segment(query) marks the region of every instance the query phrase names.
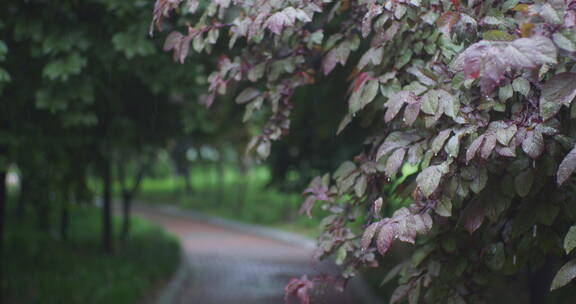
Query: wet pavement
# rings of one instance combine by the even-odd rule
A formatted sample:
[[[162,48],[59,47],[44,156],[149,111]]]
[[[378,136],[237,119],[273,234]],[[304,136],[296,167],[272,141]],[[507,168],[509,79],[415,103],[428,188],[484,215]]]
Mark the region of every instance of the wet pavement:
[[[139,207],[135,209],[135,214],[159,225],[180,239],[185,255],[185,260],[182,267],[189,267],[189,271],[177,282],[169,301],[172,304],[221,304],[225,303],[244,304],[272,304],[283,303],[284,288],[290,279],[305,274],[334,274],[338,271],[330,262],[316,262],[311,258],[313,250],[310,246],[296,242],[288,242],[254,232],[254,227],[251,232],[228,225],[220,225],[195,216],[155,209]],[[312,303],[341,304],[359,304],[376,302],[368,293],[366,288],[360,281],[349,285],[346,292],[326,291],[321,299],[317,299]]]

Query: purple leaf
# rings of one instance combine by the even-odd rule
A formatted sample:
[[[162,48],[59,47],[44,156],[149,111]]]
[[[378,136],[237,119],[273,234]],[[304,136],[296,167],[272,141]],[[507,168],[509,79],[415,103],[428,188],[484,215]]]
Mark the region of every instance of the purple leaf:
[[[485,217],[485,211],[480,205],[478,201],[474,201],[467,209],[465,213],[466,219],[465,217],[465,222],[464,226],[467,231],[472,234],[480,227]]]
[[[385,115],[385,122],[389,122],[394,119],[401,109],[404,104],[407,103],[411,104],[417,102],[417,98],[416,94],[410,91],[400,91],[393,95],[385,105],[387,109]]]
[[[468,48],[456,59],[455,64],[458,70],[463,70],[466,79],[474,79],[480,77],[480,84],[484,93],[487,94],[491,93],[504,77],[505,72],[510,68],[515,69],[532,69],[537,67],[542,64],[548,63],[552,64],[556,63],[557,50],[554,44],[549,38],[542,36],[536,36],[528,38],[521,38],[510,42],[504,41],[481,41],[472,45]]]
[[[485,137],[480,153],[481,157],[485,159],[489,158],[492,152],[496,146],[496,136],[493,134],[487,134]]]
[[[293,25],[293,21],[283,12],[277,12],[268,18],[265,25],[268,29],[277,35],[280,35],[282,31],[285,26],[291,26]]]
[[[377,248],[380,254],[384,255],[389,249],[393,241],[396,237],[396,224],[388,222],[383,224],[382,224],[381,228],[378,233],[377,242]]]
[[[411,290],[411,285],[409,284],[405,284],[403,285],[399,285],[393,292],[390,300],[390,304],[398,303],[399,302],[409,294],[407,293]]]
[[[386,163],[385,172],[388,177],[394,177],[401,166],[405,157],[406,149],[400,148],[402,149],[397,149],[388,159]]]
[[[566,155],[559,166],[557,173],[557,183],[558,185],[562,185],[573,173],[576,169],[576,147],[575,147]]]
[[[372,25],[372,19],[377,16],[381,14],[382,14],[383,11],[382,6],[374,3],[371,3],[369,6],[368,11],[363,18],[362,23],[362,37],[365,38],[370,34]]]
[[[383,204],[383,200],[382,197],[380,197],[374,201],[373,206],[373,212],[374,216],[379,217],[380,215],[381,209]]]
[[[441,164],[439,165],[431,166],[425,169],[421,172],[417,176],[416,180],[418,187],[426,197],[430,196],[438,188],[441,179],[446,172],[447,174],[448,168],[446,164]]]
[[[477,152],[483,143],[484,142],[485,134],[481,135],[472,142],[470,146],[466,152],[466,162],[468,162],[474,158]]]
[[[415,102],[407,105],[404,111],[404,121],[406,125],[410,126],[414,125],[413,124],[416,120],[419,114],[421,105],[419,101]]]
[[[323,71],[325,75],[328,75],[336,66],[339,62],[341,65],[345,65],[350,53],[352,45],[350,41],[344,41],[337,46],[331,49],[326,55],[323,60],[322,65]]]
[[[168,35],[164,44],[163,49],[165,51],[169,51],[173,49],[179,44],[181,40],[184,36],[183,34],[177,31],[173,31]]]
[[[546,120],[556,115],[560,109],[562,105],[569,106],[576,95],[576,73],[566,72],[554,76],[545,83],[542,89],[542,93],[540,99],[540,114],[543,119]]]
[[[536,159],[541,155],[544,149],[544,139],[542,133],[535,129],[527,132],[526,137],[522,143],[522,147],[523,151],[527,153],[531,158]]]
[[[382,224],[381,222],[377,222],[370,224],[365,230],[362,236],[361,243],[361,248],[362,250],[366,250],[368,248],[378,229]]]
[[[284,293],[285,291],[284,300],[288,304],[291,296],[296,296],[300,303],[301,304],[310,304],[310,297],[309,292],[313,289],[315,285],[313,281],[309,280],[306,275],[305,275],[300,278],[292,278],[289,282],[285,288]]]
[[[452,133],[452,129],[448,129],[440,132],[439,133],[433,140],[431,144],[431,150],[435,153],[437,153],[441,151],[446,141],[451,134]]]
[[[255,98],[261,94],[260,90],[257,89],[252,87],[249,87],[245,89],[237,96],[236,101],[236,103],[242,104],[247,102]]]

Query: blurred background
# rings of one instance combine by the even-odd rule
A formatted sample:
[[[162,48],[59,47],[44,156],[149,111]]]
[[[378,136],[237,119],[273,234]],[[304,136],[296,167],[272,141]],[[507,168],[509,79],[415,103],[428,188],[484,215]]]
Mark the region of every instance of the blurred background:
[[[271,156],[265,163],[258,163],[244,153],[247,143],[269,116],[265,110],[244,107],[233,102],[237,89],[233,87],[209,109],[201,103],[208,73],[217,63],[217,56],[190,56],[184,64],[175,63],[170,54],[162,51],[162,44],[171,27],[183,25],[186,20],[170,19],[165,26],[167,30],[150,38],[149,31],[153,0],[62,0],[58,1],[31,0],[27,1],[1,1],[0,8],[0,250],[1,303],[135,303],[152,298],[178,269],[182,256],[178,235],[168,233],[158,222],[144,219],[133,211],[137,206],[158,207],[169,206],[312,237],[317,235],[320,215],[310,219],[298,213],[302,191],[314,176],[332,170],[343,161],[358,153],[360,126],[353,126],[342,136],[335,137],[338,124],[346,112],[345,87],[326,82],[309,91],[303,89],[297,93],[298,103],[293,112],[291,133],[283,140],[273,145]],[[216,45],[215,53],[224,52],[226,45]],[[252,112],[254,118],[245,123],[246,111]],[[338,77],[344,82],[348,71],[341,71]],[[282,288],[289,278],[285,278],[277,293],[282,296]]]

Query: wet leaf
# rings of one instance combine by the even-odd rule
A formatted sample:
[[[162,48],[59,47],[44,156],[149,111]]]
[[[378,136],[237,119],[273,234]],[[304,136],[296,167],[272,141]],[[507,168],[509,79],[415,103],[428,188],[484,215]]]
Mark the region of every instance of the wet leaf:
[[[441,200],[438,203],[435,208],[436,213],[441,216],[446,217],[450,217],[452,214],[452,202],[450,198],[445,196],[443,196]]]
[[[432,166],[424,169],[417,177],[416,180],[418,187],[426,197],[430,196],[438,187],[443,176],[447,171],[447,165],[443,164]]]
[[[530,91],[530,85],[529,81],[524,78],[520,77],[517,78],[513,80],[512,86],[514,90],[514,91],[518,92],[524,96],[527,97]]]
[[[550,289],[551,291],[557,289],[566,285],[571,282],[575,277],[576,279],[576,259],[573,259],[564,265],[556,274],[552,282]]]
[[[504,265],[505,259],[504,245],[500,241],[499,243],[493,244],[488,247],[484,256],[485,260],[487,266],[494,271],[501,270]]]
[[[496,132],[496,137],[499,143],[505,146],[507,146],[510,142],[512,138],[516,135],[517,130],[517,126],[515,125],[508,126],[510,127],[498,129]]]
[[[441,151],[446,141],[452,132],[451,128],[440,132],[434,139],[431,144],[431,150],[435,153],[437,153]]]
[[[521,38],[510,42],[502,41],[481,41],[470,46],[456,59],[455,65],[458,70],[463,70],[466,79],[471,79],[480,78],[480,84],[484,93],[487,94],[491,93],[504,77],[505,72],[510,68],[515,69],[530,69],[535,68],[542,64],[548,63],[552,64],[556,63],[557,51],[555,45],[549,38],[542,36],[535,36],[528,38]]]
[[[474,201],[465,211],[465,221],[464,226],[467,231],[472,234],[481,226],[485,217],[485,211],[478,201]]]
[[[252,87],[249,87],[245,89],[237,96],[236,101],[236,103],[242,104],[247,102],[255,98],[261,94],[260,90],[257,89]]]
[[[527,132],[526,137],[522,143],[522,147],[523,151],[527,153],[531,158],[536,159],[541,155],[544,150],[544,139],[542,133],[535,129]]]
[[[482,145],[484,141],[485,135],[481,135],[473,141],[466,152],[466,162],[468,162],[474,158],[477,152]]]
[[[481,157],[485,159],[489,158],[492,153],[492,152],[496,146],[496,135],[492,134],[486,134],[485,139],[480,152]]]
[[[380,253],[380,254],[384,255],[389,249],[392,243],[396,236],[397,231],[396,230],[396,225],[393,223],[386,223],[382,224],[377,237],[377,248]]]
[[[422,103],[421,108],[422,112],[423,112],[430,115],[436,115],[437,111],[438,111],[439,103],[437,91],[433,90],[430,90],[422,96]]]
[[[556,181],[558,185],[562,185],[573,173],[576,169],[576,147],[575,147],[567,154],[561,163],[558,168]]]
[[[560,109],[562,105],[569,106],[576,95],[576,73],[565,72],[554,76],[547,81],[542,88],[542,94],[540,100],[540,114],[544,120],[546,120],[556,115]]]
[[[411,288],[411,284],[405,284],[397,287],[393,292],[390,300],[390,304],[398,303],[399,302],[407,296]]]
[[[381,225],[381,222],[377,222],[370,224],[365,230],[362,236],[361,243],[361,248],[362,250],[366,250],[368,248],[378,229]]]
[[[570,254],[575,247],[576,249],[576,225],[575,225],[570,228],[568,232],[564,238],[564,247],[566,254]]]
[[[515,186],[517,194],[521,197],[526,197],[530,191],[531,188],[534,180],[534,175],[532,171],[533,170],[526,170],[517,175],[515,179]]]
[[[400,91],[391,97],[386,104],[385,122],[389,122],[396,117],[396,116],[400,111],[402,107],[405,103],[413,103],[417,101],[417,96],[413,92],[407,91]]]
[[[386,164],[385,171],[386,175],[389,177],[394,177],[401,166],[404,160],[405,155],[406,153],[406,149],[397,149],[388,159]]]
[[[354,191],[357,197],[362,197],[364,194],[366,190],[367,184],[367,176],[363,174],[357,178],[355,183],[354,186]]]

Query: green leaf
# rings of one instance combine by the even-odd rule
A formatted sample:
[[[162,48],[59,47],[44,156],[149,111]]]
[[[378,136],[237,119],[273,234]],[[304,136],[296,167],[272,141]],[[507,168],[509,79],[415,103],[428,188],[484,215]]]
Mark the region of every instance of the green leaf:
[[[357,178],[357,179],[354,186],[354,190],[357,197],[362,197],[364,194],[366,190],[367,186],[367,176],[363,174]]]
[[[334,176],[333,174],[335,180],[339,180],[346,177],[356,169],[356,165],[352,162],[351,161],[347,161],[343,163],[339,166],[339,168],[334,172]]]
[[[432,115],[436,115],[437,111],[438,111],[439,101],[437,91],[433,90],[431,90],[422,96],[422,100],[421,111],[427,114]]]
[[[558,271],[553,280],[550,289],[551,291],[557,289],[566,285],[571,282],[575,277],[576,279],[576,259],[573,259],[567,263]]]
[[[488,247],[484,256],[485,262],[487,266],[491,269],[495,271],[501,270],[504,265],[505,259],[504,246],[500,241],[499,243],[493,244]]]
[[[450,217],[452,214],[452,202],[450,198],[446,196],[443,196],[441,200],[438,203],[435,208],[435,212],[439,215],[445,217]]]
[[[564,239],[564,247],[566,254],[570,254],[575,247],[576,249],[576,224],[569,229],[569,230]]]
[[[478,172],[478,176],[474,179],[472,181],[470,185],[470,190],[471,190],[475,193],[479,193],[483,190],[486,185],[488,179],[488,175],[486,167],[481,167]]]
[[[513,96],[513,92],[514,92],[512,85],[509,84],[501,87],[500,88],[498,94],[499,100],[502,102],[504,102]]]
[[[364,108],[368,104],[373,101],[377,94],[379,90],[379,81],[372,79],[367,81],[361,89],[353,94],[350,99],[350,112],[353,113],[358,111]]]
[[[576,31],[572,28],[570,29],[565,29],[561,31],[554,33],[552,37],[557,46],[569,52],[576,52]]]
[[[523,77],[519,77],[513,80],[512,86],[514,90],[514,91],[518,92],[526,97],[529,94],[530,90],[530,82]]]
[[[510,126],[506,128],[502,128],[497,130],[496,133],[496,137],[499,143],[505,146],[508,146],[512,138],[516,135],[517,131],[517,126],[513,124],[513,125]]]
[[[533,170],[526,170],[517,175],[515,179],[515,186],[517,194],[521,197],[526,197],[530,191],[531,188],[534,180],[534,175],[532,171]]]
[[[460,135],[456,135],[452,136],[445,146],[444,150],[448,153],[449,157],[457,157],[459,153],[460,143]]]
[[[482,34],[484,40],[503,41],[510,41],[515,40],[513,36],[505,32],[497,30],[491,30],[487,31]]]

